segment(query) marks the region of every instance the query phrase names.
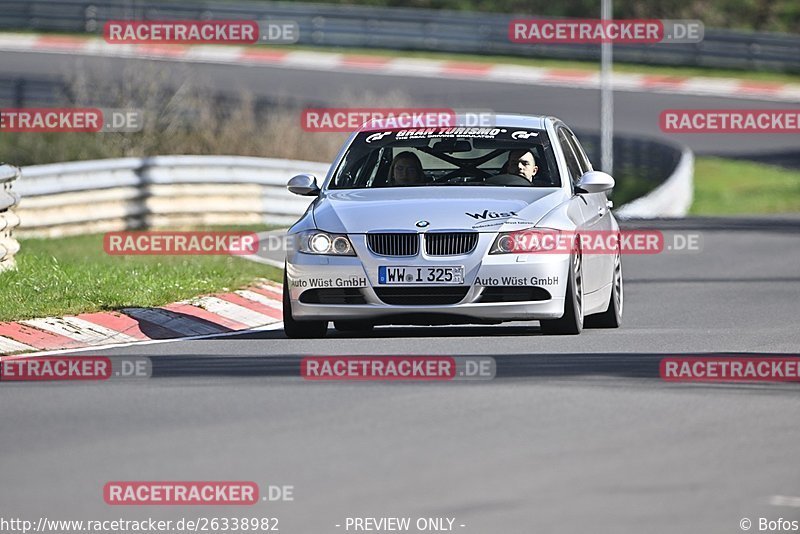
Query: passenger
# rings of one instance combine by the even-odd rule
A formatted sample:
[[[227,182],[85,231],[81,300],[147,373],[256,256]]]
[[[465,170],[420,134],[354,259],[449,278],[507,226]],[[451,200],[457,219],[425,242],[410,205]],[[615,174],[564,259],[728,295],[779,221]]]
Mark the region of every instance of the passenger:
[[[505,173],[522,177],[532,182],[538,170],[532,150],[528,149],[511,150],[505,168]]]
[[[395,156],[391,164],[389,171],[389,181],[390,185],[420,185],[426,182],[421,162],[417,155],[409,151],[404,151]]]

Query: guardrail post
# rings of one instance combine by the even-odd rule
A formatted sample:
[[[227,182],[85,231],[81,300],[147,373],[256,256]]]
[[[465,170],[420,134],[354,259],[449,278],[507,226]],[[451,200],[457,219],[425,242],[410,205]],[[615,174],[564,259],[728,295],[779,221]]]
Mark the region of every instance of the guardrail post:
[[[19,251],[19,243],[13,238],[13,229],[19,225],[20,220],[13,208],[17,205],[20,199],[19,195],[12,190],[13,183],[20,175],[19,169],[10,165],[0,164],[0,272],[11,269],[16,267],[14,255]]]
[[[20,78],[15,81],[14,86],[14,93],[13,97],[14,101],[14,106],[19,109],[24,107],[25,95],[26,79]]]
[[[84,13],[85,22],[84,25],[84,30],[89,33],[93,33],[97,32],[98,27],[97,16],[97,7],[94,5],[90,5],[85,8]]]

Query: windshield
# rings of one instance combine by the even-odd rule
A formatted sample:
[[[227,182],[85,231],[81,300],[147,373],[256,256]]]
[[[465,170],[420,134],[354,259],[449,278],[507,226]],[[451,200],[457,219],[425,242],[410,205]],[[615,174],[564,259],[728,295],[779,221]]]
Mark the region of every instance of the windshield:
[[[456,185],[465,186],[538,187],[559,187],[561,183],[547,131],[515,128],[486,128],[455,127],[358,133],[329,184],[328,189],[353,189],[385,187],[419,187]]]

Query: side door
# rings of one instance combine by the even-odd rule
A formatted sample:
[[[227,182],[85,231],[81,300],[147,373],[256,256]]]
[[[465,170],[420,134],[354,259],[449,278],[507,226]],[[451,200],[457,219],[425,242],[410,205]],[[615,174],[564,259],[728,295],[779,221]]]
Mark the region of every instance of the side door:
[[[595,208],[600,218],[600,222],[597,227],[604,232],[605,237],[618,230],[618,228],[610,213],[609,201],[606,192],[588,195],[591,197],[590,202],[594,204],[593,211]],[[613,281],[614,265],[614,254],[607,253],[600,255],[599,261],[601,270],[604,274],[602,284],[609,284]],[[589,170],[594,170],[580,143],[571,131],[570,132],[572,141],[576,148],[579,156],[583,158]]]
[[[564,154],[574,193],[577,182],[585,172],[591,170],[591,166],[582,151],[573,141],[574,136],[570,130],[562,125],[558,125],[557,130],[558,140]],[[608,219],[598,206],[598,199],[592,197],[605,196],[604,194],[576,194],[583,218],[583,224],[580,230],[594,233],[602,230],[605,223],[604,219]],[[605,279],[603,268],[605,263],[602,258],[603,254],[583,254],[583,270],[584,292],[588,294],[598,290],[602,287]]]

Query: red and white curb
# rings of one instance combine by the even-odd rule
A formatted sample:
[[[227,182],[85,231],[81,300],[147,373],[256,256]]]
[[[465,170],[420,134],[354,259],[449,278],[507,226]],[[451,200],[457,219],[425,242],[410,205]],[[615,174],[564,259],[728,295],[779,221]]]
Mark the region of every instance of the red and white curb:
[[[266,280],[260,280],[251,287],[233,292],[203,296],[155,308],[129,308],[113,312],[86,313],[75,316],[43,318],[0,323],[0,356],[22,353],[69,350],[112,345],[116,346],[137,343],[221,336],[235,334],[245,330],[279,328],[282,321],[282,285]]]
[[[588,70],[540,68],[515,65],[408,58],[399,58],[305,51],[288,51],[275,47],[253,46],[121,44],[110,44],[99,38],[89,37],[24,34],[8,34],[0,34],[0,50],[22,52],[39,52],[114,57],[136,58],[219,64],[264,65],[319,71],[356,72],[393,76],[451,78],[468,80],[577,88],[599,88],[599,73]],[[613,75],[614,90],[624,91],[713,96],[773,101],[800,102],[800,85],[725,78],[693,77],[618,73]]]

